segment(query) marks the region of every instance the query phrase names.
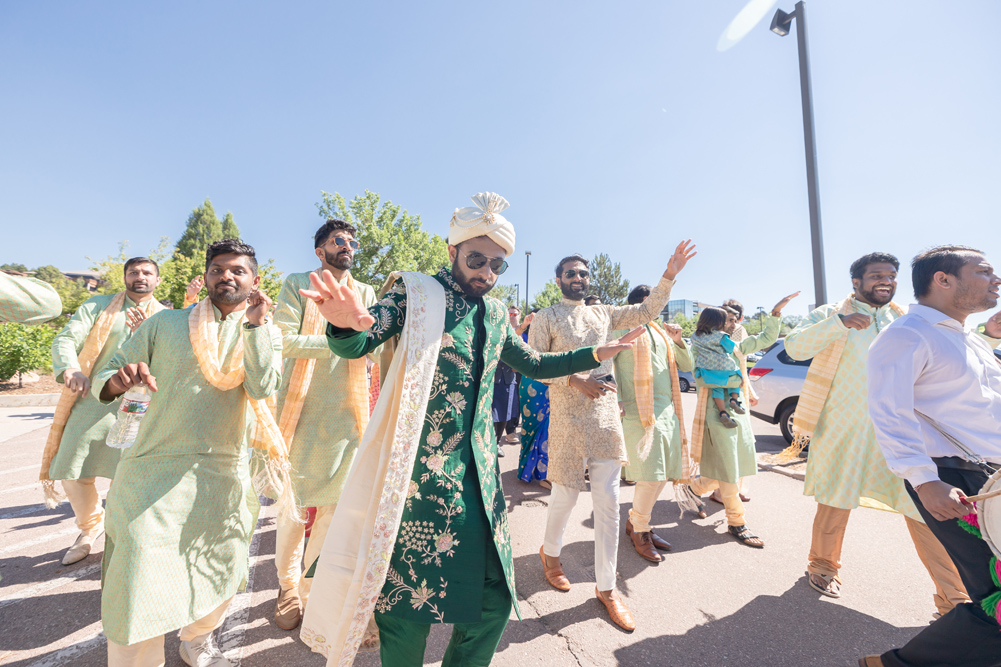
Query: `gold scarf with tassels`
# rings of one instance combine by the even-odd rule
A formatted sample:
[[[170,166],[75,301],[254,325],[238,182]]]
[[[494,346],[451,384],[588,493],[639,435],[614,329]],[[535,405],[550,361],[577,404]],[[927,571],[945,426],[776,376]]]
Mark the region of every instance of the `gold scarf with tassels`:
[[[44,448],[39,478],[42,484],[45,506],[50,509],[54,508],[65,499],[65,495],[58,491],[49,475],[51,463],[57,455],[65,428],[79,395],[65,386],[61,391],[54,415],[54,419]],[[116,317],[121,311],[126,299],[125,291],[116,294],[98,317],[77,357],[81,372],[89,377],[93,369],[93,365],[100,356],[110,336]],[[156,299],[150,298],[143,304],[138,306],[148,317],[165,308]]]
[[[653,374],[650,339],[646,336],[640,336],[634,343],[634,390],[641,424],[644,429],[644,435],[638,446],[638,453],[641,460],[645,461],[651,453],[656,421],[656,417],[654,413]],[[683,457],[688,447],[683,415],[681,393],[676,360],[671,340],[659,322],[653,322],[648,329],[660,335],[666,345],[671,378],[672,400],[680,428]]]
[[[251,446],[267,452],[268,460],[261,471],[254,476],[255,489],[260,493],[269,490],[277,502],[279,514],[294,521],[302,521],[301,510],[297,507],[291,480],[287,449],[280,430],[274,418],[275,399],[272,395],[263,400],[247,399],[254,413],[255,423]],[[211,299],[204,299],[191,309],[189,315],[189,336],[200,370],[205,378],[212,386],[221,391],[228,391],[241,386],[245,378],[243,337],[239,335],[228,368],[223,369],[217,352],[218,344],[216,337],[211,334],[209,325],[215,321]],[[245,311],[239,314],[241,321],[245,316]]]
[[[279,420],[279,426],[286,446],[291,449],[297,425],[317,361],[315,358],[301,358],[296,360]],[[354,416],[359,438],[363,435],[369,420],[369,397],[366,358],[362,357],[357,359],[342,359],[339,363],[347,363],[348,379],[346,393],[348,404]],[[300,335],[322,335],[326,324],[315,302],[311,299],[306,299]],[[349,272],[344,280],[348,287],[356,291],[356,284]]]
[[[850,330],[846,330],[842,335],[813,357],[797,403],[793,426],[794,439],[791,445],[778,454],[779,461],[790,461],[797,458],[802,450],[808,443],[815,430],[839,366]],[[846,316],[854,313],[854,296],[850,294],[828,317]],[[899,316],[904,314],[903,309],[893,301],[888,306]],[[873,317],[878,316],[878,311]]]

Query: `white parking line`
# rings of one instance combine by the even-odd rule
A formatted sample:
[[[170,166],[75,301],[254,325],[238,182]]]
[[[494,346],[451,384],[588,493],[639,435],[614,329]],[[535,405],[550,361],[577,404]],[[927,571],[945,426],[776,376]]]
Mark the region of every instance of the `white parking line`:
[[[102,625],[99,620],[49,646],[71,642],[69,645],[42,656],[37,660],[29,663],[28,667],[53,667],[70,664],[83,655],[105,644],[106,640],[102,630]]]
[[[39,470],[38,464],[35,464],[26,466],[7,470],[0,470],[0,474],[20,472],[33,469]]]
[[[30,547],[46,543],[54,539],[79,533],[79,528],[75,527],[56,532],[49,532],[44,535],[34,539],[21,542],[0,547],[0,555],[18,551]]]
[[[0,515],[0,521],[16,518],[48,509],[42,504],[36,505],[28,506],[19,510]],[[106,497],[108,491],[104,490],[99,493],[99,497],[102,498]]]
[[[0,494],[6,494],[29,489],[39,487],[40,482],[36,481],[31,484],[0,490]]]
[[[255,572],[259,560],[258,555],[262,532],[262,524],[265,518],[264,513],[264,507],[262,507],[249,549],[249,560],[251,564],[248,575],[247,585],[244,591],[236,595],[230,607],[228,615],[219,633],[219,646],[233,667],[240,667],[243,655],[243,644],[247,628],[247,621],[251,607],[253,592]]]
[[[97,562],[69,573],[65,575],[24,588],[0,598],[0,608],[13,604],[24,601],[46,592],[63,586],[77,580],[100,572],[101,563]]]

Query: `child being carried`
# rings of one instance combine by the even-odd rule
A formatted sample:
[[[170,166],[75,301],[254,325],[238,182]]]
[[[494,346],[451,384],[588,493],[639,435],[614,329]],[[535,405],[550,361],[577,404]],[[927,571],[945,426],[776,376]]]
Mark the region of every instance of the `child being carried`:
[[[726,428],[737,428],[737,422],[731,417],[727,408],[726,398],[729,394],[728,406],[736,413],[742,415],[746,412],[740,400],[740,386],[743,380],[738,363],[732,354],[737,345],[724,330],[727,322],[727,313],[723,308],[707,307],[701,311],[695,332],[691,337],[691,345],[694,352],[694,377],[701,378],[704,384],[712,390],[712,397],[719,412],[720,421]]]

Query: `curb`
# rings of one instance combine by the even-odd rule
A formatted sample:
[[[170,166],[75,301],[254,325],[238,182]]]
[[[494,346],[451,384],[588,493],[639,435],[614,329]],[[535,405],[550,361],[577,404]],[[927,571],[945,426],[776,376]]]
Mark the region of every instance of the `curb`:
[[[768,464],[757,462],[758,468],[760,470],[773,472],[787,477],[801,481],[805,481],[805,473],[785,469],[784,467],[772,464]]]
[[[49,394],[25,394],[5,396],[0,396],[0,407],[36,407],[43,406],[47,407],[56,406],[60,397],[60,393],[51,393]]]

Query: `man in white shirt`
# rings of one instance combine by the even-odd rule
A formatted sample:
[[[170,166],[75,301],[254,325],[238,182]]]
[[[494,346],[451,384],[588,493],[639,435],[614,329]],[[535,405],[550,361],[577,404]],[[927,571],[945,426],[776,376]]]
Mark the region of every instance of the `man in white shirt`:
[[[886,328],[871,346],[869,354],[869,409],[879,444],[891,470],[906,481],[906,487],[927,524],[953,559],[973,602],[956,606],[901,648],[860,659],[860,667],[911,667],[936,665],[1001,666],[1001,628],[996,618],[981,603],[999,591],[991,576],[992,552],[987,542],[968,530],[976,509],[963,499],[976,494],[987,480],[989,470],[1001,467],[1001,370],[987,342],[966,324],[967,316],[996,307],[1001,279],[981,251],[961,246],[942,246],[926,251],[912,260],[912,280],[918,304]],[[992,339],[1001,339],[1001,313],[987,321],[985,334]],[[977,464],[941,433],[948,433],[987,464]]]

